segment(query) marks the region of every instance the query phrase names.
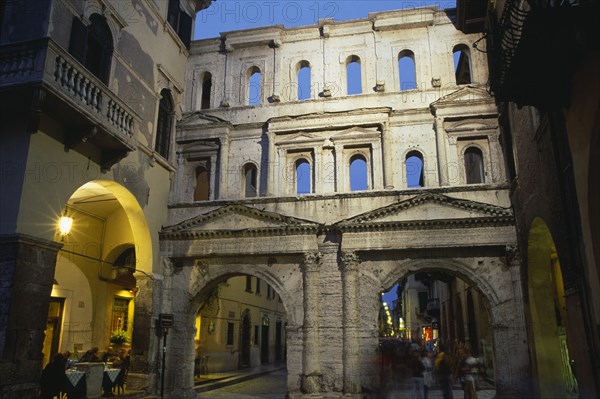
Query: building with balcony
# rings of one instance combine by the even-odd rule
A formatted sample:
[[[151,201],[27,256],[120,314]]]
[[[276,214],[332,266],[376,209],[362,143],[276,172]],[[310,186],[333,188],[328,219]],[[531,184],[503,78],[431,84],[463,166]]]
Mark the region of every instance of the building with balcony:
[[[597,398],[600,394],[600,208],[598,182],[600,139],[600,35],[598,22],[600,11],[597,1],[507,1],[491,2],[484,1],[457,1],[458,27],[464,32],[485,34],[489,59],[490,87],[499,104],[501,137],[504,143],[508,175],[523,266],[520,271],[523,286],[529,355],[532,363],[528,371],[531,381],[531,396]]]
[[[176,168],[174,147],[175,123],[184,98],[183,91],[194,15],[211,1],[132,1],[11,0],[0,2],[0,105],[3,111],[0,132],[0,160],[2,195],[0,199],[0,256],[1,260],[0,309],[0,396],[10,398],[36,398],[41,368],[55,352],[82,352],[95,346],[104,350],[114,332],[122,330],[132,339],[130,385],[153,390],[156,358],[153,318],[160,313],[163,268],[158,251],[158,231],[167,221],[167,203],[171,179]],[[59,217],[69,221],[70,229],[58,230]]]

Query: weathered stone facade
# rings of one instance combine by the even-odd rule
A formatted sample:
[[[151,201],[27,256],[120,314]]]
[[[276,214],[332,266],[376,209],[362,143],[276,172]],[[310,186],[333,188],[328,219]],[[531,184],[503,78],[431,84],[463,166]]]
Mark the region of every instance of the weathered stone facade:
[[[161,253],[171,272],[166,274],[162,311],[175,314],[178,323],[172,333],[168,389],[177,398],[193,397],[193,322],[198,306],[212,285],[232,275],[251,274],[267,281],[280,294],[288,316],[287,346],[288,396],[296,397],[378,396],[380,371],[373,362],[378,353],[377,320],[380,293],[408,274],[420,271],[441,271],[460,277],[479,289],[486,301],[493,330],[497,397],[515,398],[526,392],[528,363],[518,256],[515,251],[516,237],[498,131],[496,106],[484,87],[487,78],[485,57],[474,49],[469,52],[471,85],[456,85],[452,54],[457,45],[473,43],[478,37],[458,32],[446,13],[429,6],[423,9],[371,14],[369,19],[336,23],[325,19],[316,26],[291,29],[276,27],[226,33],[221,38],[193,42],[188,70],[186,112],[177,129],[178,168],[171,196],[168,226],[161,231]],[[406,156],[417,151],[423,159],[423,188],[407,188]],[[414,90],[401,90],[398,61],[402,54],[412,54],[418,84]],[[312,98],[300,102],[285,93],[296,89],[299,66],[311,66]],[[476,147],[484,160],[482,181],[468,185],[464,152]],[[367,165],[367,190],[351,192],[350,163],[358,157]],[[363,94],[347,96],[346,65],[359,59]],[[298,164],[309,164],[309,193],[297,195]],[[252,73],[260,71],[260,105],[248,103]],[[248,195],[248,170],[255,168],[256,195]]]

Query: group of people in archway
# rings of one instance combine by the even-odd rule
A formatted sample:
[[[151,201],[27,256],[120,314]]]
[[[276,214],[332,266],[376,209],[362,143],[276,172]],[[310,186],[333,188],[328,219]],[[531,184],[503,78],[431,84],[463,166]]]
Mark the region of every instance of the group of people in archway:
[[[40,390],[39,399],[45,399],[62,398],[61,393],[69,391],[68,387],[67,370],[79,363],[95,362],[109,364],[115,368],[120,368],[121,370],[115,382],[115,388],[124,390],[128,370],[130,366],[130,357],[129,352],[123,349],[117,353],[114,352],[112,347],[108,347],[106,351],[100,356],[98,347],[94,347],[87,351],[76,361],[77,357],[72,355],[70,351],[67,351],[63,354],[59,353],[55,354],[50,362],[43,369],[40,380]],[[76,392],[71,392],[68,397],[74,399],[78,396]],[[112,389],[109,393],[104,389],[105,396],[112,396]]]
[[[412,342],[396,340],[381,344],[382,384],[384,391],[392,391],[401,386],[407,387],[407,382],[410,382],[412,399],[427,399],[429,390],[438,387],[441,391],[444,399],[454,399],[453,387],[459,383],[464,393],[464,399],[477,399],[478,370],[481,365],[481,361],[473,356],[469,346],[462,343],[455,343],[450,350],[449,345],[440,345],[432,350],[428,350],[425,345],[418,342]]]

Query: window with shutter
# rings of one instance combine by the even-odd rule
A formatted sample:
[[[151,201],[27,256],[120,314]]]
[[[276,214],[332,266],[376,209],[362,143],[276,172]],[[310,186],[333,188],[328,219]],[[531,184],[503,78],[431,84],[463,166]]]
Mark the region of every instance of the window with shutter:
[[[91,23],[88,27],[77,17],[73,18],[69,47],[69,53],[75,57],[85,68],[106,84],[108,83],[112,58],[113,48],[113,42],[111,32],[105,17],[98,14],[92,14],[89,19]]]

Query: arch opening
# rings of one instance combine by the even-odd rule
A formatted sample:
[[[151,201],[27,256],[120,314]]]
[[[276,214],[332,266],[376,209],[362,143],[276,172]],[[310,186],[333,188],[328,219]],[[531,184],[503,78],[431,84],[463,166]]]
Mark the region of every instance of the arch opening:
[[[195,312],[191,315],[195,327],[194,344],[194,379],[199,382],[206,373],[227,372],[264,365],[282,363],[287,360],[287,338],[286,327],[288,323],[288,316],[281,297],[269,280],[257,275],[234,273],[227,273],[209,282],[200,292],[191,308]]]
[[[531,326],[532,344],[530,348],[534,372],[537,377],[534,387],[537,397],[554,397],[575,398],[579,396],[577,383],[571,368],[571,359],[567,343],[567,312],[564,288],[560,263],[552,235],[548,227],[542,219],[536,218],[532,223],[529,233],[527,252],[527,291]]]
[[[399,54],[398,59],[398,67],[400,83],[400,91],[409,90],[413,90],[417,88],[416,77],[416,69],[414,53],[409,50],[404,50]]]
[[[355,55],[348,57],[346,64],[347,91],[347,95],[353,95],[362,94],[362,78],[361,61],[359,57]]]
[[[349,170],[350,180],[350,190],[354,191],[369,190],[368,166],[366,158],[362,155],[353,155],[350,160]]]
[[[469,47],[463,44],[458,44],[453,49],[453,57],[455,73],[455,80],[457,85],[468,84],[472,83],[471,80],[471,69],[470,54]]]
[[[495,394],[495,387],[486,381],[494,379],[495,374],[494,369],[493,330],[491,320],[490,306],[487,296],[466,277],[449,269],[434,266],[428,267],[419,267],[418,271],[404,274],[391,282],[392,286],[379,294],[378,303],[379,310],[377,319],[378,335],[378,344],[380,351],[380,387],[385,395],[410,395],[406,386],[411,387],[412,369],[416,358],[427,367],[443,360],[451,368],[444,373],[444,366],[435,370],[431,376],[437,388],[447,392],[451,390],[451,379],[448,373],[456,370],[458,365],[470,355],[472,364],[468,371],[473,377],[473,388],[482,391],[489,391],[490,396]],[[430,377],[426,368],[424,374],[426,380]],[[446,353],[438,358],[440,352]]]
[[[44,364],[56,353],[71,352],[71,360],[77,360],[86,351],[94,347],[99,348],[99,356],[105,355],[109,346],[114,346],[118,341],[117,335],[125,336],[124,350],[134,343],[135,295],[138,291],[136,272],[152,273],[152,244],[144,213],[134,196],[124,187],[112,181],[93,181],[85,184],[75,191],[65,204],[63,215],[72,219],[72,228],[66,233],[56,230],[55,240],[64,243],[58,254],[51,296],[46,335],[43,348]],[[110,356],[125,356],[115,350]]]

